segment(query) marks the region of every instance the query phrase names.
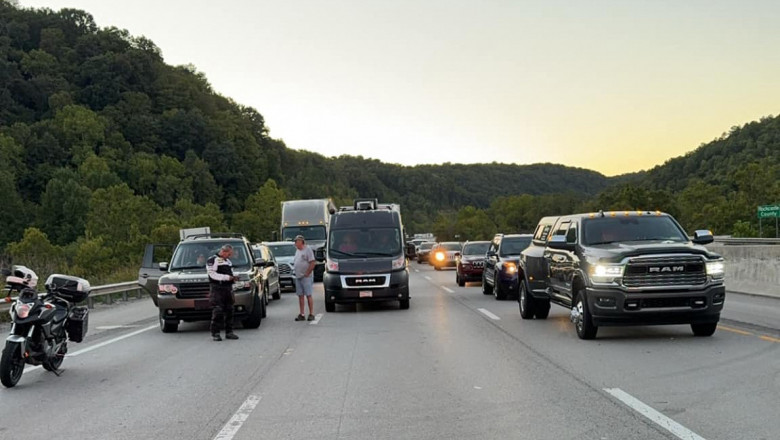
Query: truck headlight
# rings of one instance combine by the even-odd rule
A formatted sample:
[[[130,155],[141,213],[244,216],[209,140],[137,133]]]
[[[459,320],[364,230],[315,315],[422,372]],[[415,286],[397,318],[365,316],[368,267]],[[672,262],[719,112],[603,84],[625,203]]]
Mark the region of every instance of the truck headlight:
[[[438,261],[444,261],[445,257],[445,254],[442,252],[437,252],[435,255],[435,259]]]
[[[624,269],[624,265],[616,265],[598,264],[593,267],[592,271],[591,276],[594,282],[607,283],[614,282],[616,278],[619,278],[623,276]]]
[[[723,261],[713,261],[709,262],[706,262],[706,273],[714,279],[723,279],[725,274],[725,265]]]
[[[503,264],[503,266],[504,272],[509,275],[514,275],[517,271],[517,267],[515,263],[513,262],[507,262]]]
[[[403,255],[398,258],[392,261],[392,269],[399,269],[404,268],[406,264],[406,259]]]
[[[234,283],[231,290],[235,291],[248,290],[252,288],[252,284],[251,281],[239,281]]]

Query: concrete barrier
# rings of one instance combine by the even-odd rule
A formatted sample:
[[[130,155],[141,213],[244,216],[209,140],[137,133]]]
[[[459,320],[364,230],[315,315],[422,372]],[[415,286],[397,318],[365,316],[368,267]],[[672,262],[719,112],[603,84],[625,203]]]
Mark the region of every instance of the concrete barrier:
[[[716,242],[706,246],[708,249],[723,256],[726,261],[726,291],[775,297],[780,298],[780,245],[731,245]]]

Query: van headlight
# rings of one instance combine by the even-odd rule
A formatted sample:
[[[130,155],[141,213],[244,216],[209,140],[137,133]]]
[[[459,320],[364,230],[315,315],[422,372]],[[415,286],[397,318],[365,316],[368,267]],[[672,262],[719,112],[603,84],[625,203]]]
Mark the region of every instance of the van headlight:
[[[405,267],[406,265],[406,257],[402,255],[392,261],[392,268],[393,270],[397,269],[401,269]]]
[[[593,267],[591,273],[591,277],[594,282],[603,283],[610,283],[615,281],[615,279],[623,276],[624,269],[625,265],[618,265],[598,264]]]
[[[706,262],[706,273],[714,279],[723,279],[725,275],[725,266],[724,261],[713,261],[709,262]]]
[[[328,272],[338,272],[339,268],[339,262],[335,260],[327,259],[326,262],[326,268]]]

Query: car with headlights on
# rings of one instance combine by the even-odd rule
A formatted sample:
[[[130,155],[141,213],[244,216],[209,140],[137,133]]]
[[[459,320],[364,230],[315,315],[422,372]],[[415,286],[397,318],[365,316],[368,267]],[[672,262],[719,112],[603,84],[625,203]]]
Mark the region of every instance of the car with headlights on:
[[[418,247],[416,253],[417,262],[419,263],[428,262],[431,250],[436,243],[434,242],[422,242]]]
[[[440,242],[431,251],[429,262],[434,268],[436,270],[440,270],[445,267],[452,267],[456,266],[456,258],[460,255],[462,248],[462,242]]]
[[[484,263],[487,251],[492,243],[489,241],[468,241],[463,246],[461,253],[456,258],[456,283],[463,288],[467,282],[474,281],[481,281],[484,267]]]
[[[723,258],[703,246],[714,241],[711,231],[697,229],[691,238],[671,215],[658,211],[599,212],[542,218],[537,226],[532,244],[524,251],[518,271],[520,282],[519,308],[522,319],[546,318],[551,302],[568,309],[578,337],[582,339],[594,339],[600,326],[689,324],[695,336],[711,336],[716,329],[726,296],[724,283],[725,265]]]
[[[146,286],[157,284],[153,299],[159,310],[159,320],[161,331],[165,333],[177,332],[180,322],[207,321],[211,319],[212,308],[209,299],[210,289],[209,280],[206,270],[206,261],[209,257],[217,254],[222,246],[227,244],[232,246],[233,254],[230,258],[234,275],[238,277],[232,287],[235,299],[234,308],[234,319],[241,322],[245,328],[259,328],[262,319],[266,316],[267,293],[263,277],[263,269],[268,263],[253,259],[253,252],[247,239],[240,234],[230,233],[205,233],[186,237],[176,246],[169,261],[160,261],[155,258],[159,251],[165,252],[169,245],[147,245],[142,266],[139,272],[139,283],[143,280]]]
[[[521,252],[531,244],[532,234],[496,234],[486,254],[482,280],[483,294],[488,295],[492,293],[497,300],[504,300],[518,295],[519,287],[518,268]]]

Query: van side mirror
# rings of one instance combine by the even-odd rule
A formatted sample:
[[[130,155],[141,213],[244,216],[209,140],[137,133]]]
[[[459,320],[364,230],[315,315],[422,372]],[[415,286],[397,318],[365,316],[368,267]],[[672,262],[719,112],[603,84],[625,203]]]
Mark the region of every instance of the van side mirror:
[[[707,230],[696,230],[694,233],[693,243],[703,245],[711,243],[714,241],[714,238],[711,231]]]

